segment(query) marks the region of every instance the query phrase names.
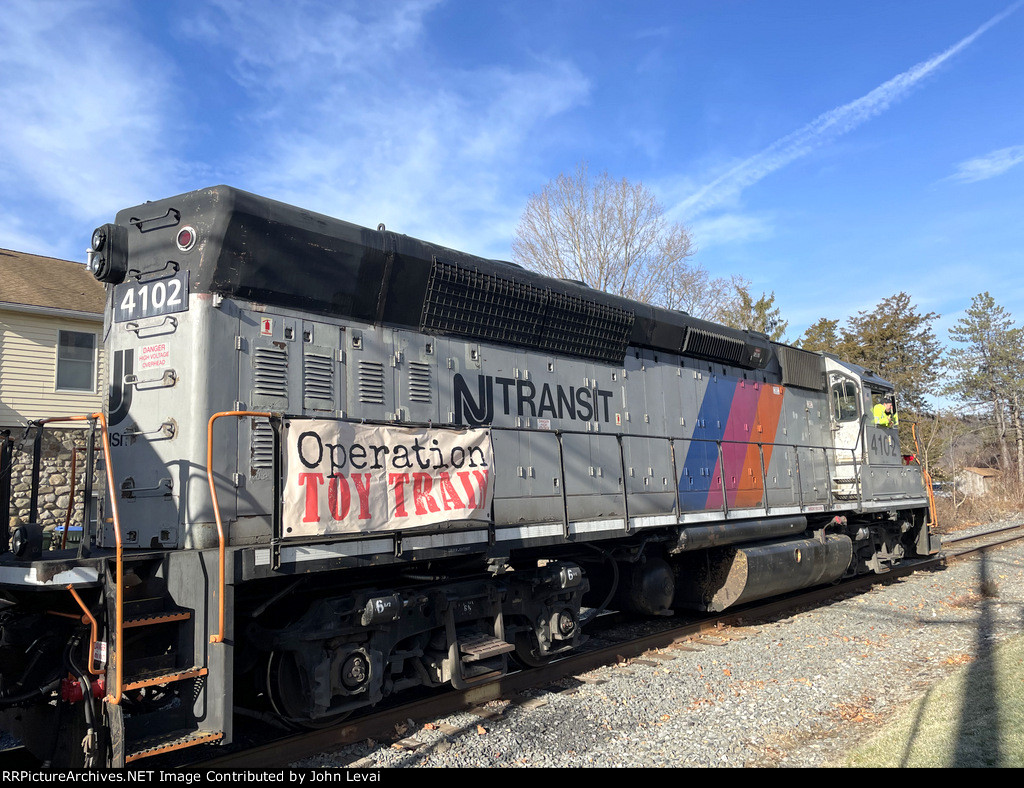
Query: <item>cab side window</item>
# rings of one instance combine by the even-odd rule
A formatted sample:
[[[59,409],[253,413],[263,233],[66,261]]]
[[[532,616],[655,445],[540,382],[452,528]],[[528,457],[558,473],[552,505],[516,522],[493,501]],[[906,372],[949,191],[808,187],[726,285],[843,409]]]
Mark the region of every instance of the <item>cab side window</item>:
[[[859,400],[857,387],[852,381],[840,380],[833,384],[831,391],[831,402],[834,421],[840,422],[856,420],[859,416],[858,400]]]

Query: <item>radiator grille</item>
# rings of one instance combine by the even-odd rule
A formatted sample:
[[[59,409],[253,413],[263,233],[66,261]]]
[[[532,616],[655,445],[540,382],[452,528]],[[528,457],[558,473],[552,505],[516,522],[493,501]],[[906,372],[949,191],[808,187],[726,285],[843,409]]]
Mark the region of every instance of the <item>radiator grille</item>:
[[[632,312],[577,296],[568,295],[435,259],[433,265],[421,316],[421,330],[427,333],[442,333],[529,347],[604,361],[621,361],[625,354],[635,317]]]
[[[699,328],[691,328],[687,335],[684,345],[683,354],[690,356],[726,363],[737,364],[744,360],[745,343],[739,340]]]

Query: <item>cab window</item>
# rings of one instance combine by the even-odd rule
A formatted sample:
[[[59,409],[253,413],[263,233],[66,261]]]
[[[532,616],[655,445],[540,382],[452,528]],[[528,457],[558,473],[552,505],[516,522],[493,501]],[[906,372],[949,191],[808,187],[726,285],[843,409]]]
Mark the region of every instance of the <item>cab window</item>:
[[[859,416],[858,399],[858,388],[851,380],[840,380],[833,384],[831,391],[831,402],[834,421],[840,422],[856,420]]]

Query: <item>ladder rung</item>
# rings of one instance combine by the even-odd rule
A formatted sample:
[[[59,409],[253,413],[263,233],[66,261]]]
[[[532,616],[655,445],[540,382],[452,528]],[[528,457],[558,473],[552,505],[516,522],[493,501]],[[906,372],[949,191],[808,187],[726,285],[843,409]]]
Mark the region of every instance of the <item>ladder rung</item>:
[[[494,636],[484,635],[478,635],[459,640],[459,649],[463,655],[462,662],[468,662],[475,661],[510,652],[515,650],[515,646]]]
[[[124,685],[123,690],[130,690],[169,683],[207,675],[208,669],[204,667],[197,666],[185,669],[181,669],[159,674],[155,674],[139,678]]]
[[[122,627],[127,628],[160,624],[175,621],[187,620],[191,618],[191,611],[175,611],[162,613],[143,615],[124,619]]]
[[[125,760],[126,764],[139,759],[158,755],[189,747],[220,740],[224,737],[223,731],[212,731],[190,730],[186,729],[172,732],[166,735],[142,740],[134,744],[134,751],[126,755]]]

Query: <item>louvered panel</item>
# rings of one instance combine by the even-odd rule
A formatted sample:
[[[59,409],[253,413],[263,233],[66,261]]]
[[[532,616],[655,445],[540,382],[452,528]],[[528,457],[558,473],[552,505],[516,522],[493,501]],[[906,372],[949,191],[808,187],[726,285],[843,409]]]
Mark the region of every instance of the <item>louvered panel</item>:
[[[431,369],[430,365],[422,362],[409,362],[408,385],[408,397],[410,401],[429,404],[432,400],[432,392]]]
[[[826,390],[824,361],[823,357],[819,354],[780,344],[774,344],[782,369],[782,381],[784,385],[804,388],[821,391]]]
[[[254,420],[251,436],[251,469],[271,469],[274,465],[274,432],[270,423],[265,420]]]
[[[332,357],[319,354],[307,353],[304,356],[303,382],[305,398],[322,400],[334,403],[334,363]]]
[[[385,384],[384,365],[380,362],[361,360],[358,363],[358,385],[360,402],[371,404],[385,404]]]
[[[287,351],[275,348],[255,348],[253,360],[254,372],[254,393],[260,395],[283,398],[287,397]]]
[[[740,362],[744,357],[745,346],[742,341],[713,331],[694,328],[688,332],[683,350],[684,355],[725,363],[735,364]]]

